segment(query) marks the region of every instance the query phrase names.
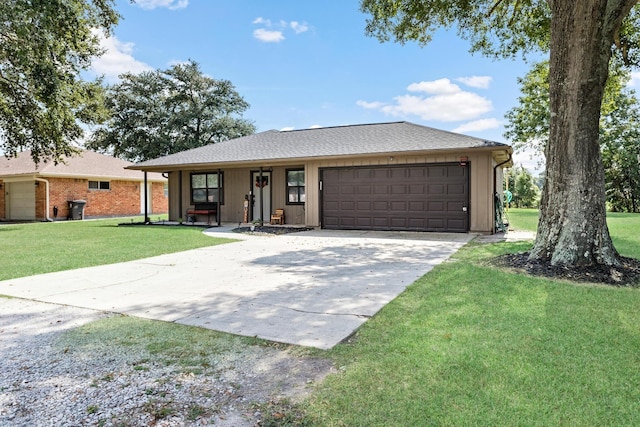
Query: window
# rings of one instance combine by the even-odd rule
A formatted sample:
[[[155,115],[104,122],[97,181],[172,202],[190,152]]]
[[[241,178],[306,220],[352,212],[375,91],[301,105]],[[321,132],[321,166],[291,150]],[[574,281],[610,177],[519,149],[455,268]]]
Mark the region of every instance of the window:
[[[223,197],[224,193],[222,188],[223,182],[223,175],[220,176],[220,181],[218,181],[218,173],[191,173],[191,203],[214,203],[218,202],[223,203]],[[222,194],[218,194],[219,190]]]
[[[305,204],[305,173],[303,169],[298,169],[296,170],[286,170],[287,180],[287,204]]]
[[[110,190],[110,182],[108,181],[88,181],[88,188],[91,190]]]

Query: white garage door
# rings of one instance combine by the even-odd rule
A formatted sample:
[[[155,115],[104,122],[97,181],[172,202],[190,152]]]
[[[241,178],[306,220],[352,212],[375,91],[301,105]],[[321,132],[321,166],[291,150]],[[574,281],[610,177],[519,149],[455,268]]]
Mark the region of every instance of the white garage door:
[[[35,208],[36,204],[35,199],[35,189],[33,181],[27,181],[25,182],[16,182],[8,183],[8,219],[15,220],[35,220]]]

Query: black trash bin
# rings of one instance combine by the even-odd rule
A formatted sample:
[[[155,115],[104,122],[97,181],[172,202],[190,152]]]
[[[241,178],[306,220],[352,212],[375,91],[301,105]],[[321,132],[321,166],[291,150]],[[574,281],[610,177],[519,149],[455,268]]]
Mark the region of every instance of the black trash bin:
[[[70,214],[69,218],[73,220],[80,220],[84,219],[84,208],[86,204],[86,200],[74,200],[69,202],[69,210]]]

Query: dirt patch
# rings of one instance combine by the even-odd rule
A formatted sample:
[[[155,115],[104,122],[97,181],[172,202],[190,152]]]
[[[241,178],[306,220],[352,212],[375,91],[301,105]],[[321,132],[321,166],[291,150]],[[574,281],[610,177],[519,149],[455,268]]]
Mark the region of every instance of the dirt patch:
[[[594,283],[605,284],[615,286],[640,287],[640,260],[632,258],[620,257],[621,265],[613,267],[601,265],[597,265],[582,267],[577,267],[555,266],[543,261],[529,261],[529,252],[514,254],[506,254],[498,257],[492,260],[492,264],[501,267],[506,267],[535,276],[566,280],[583,283]]]

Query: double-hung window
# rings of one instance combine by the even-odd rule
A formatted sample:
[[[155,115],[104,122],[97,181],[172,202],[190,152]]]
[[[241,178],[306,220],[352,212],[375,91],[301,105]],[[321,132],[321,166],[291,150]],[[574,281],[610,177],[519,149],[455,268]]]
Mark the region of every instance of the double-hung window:
[[[191,203],[214,203],[218,202],[223,203],[223,174],[218,175],[218,172],[209,172],[205,173],[191,173]]]
[[[305,174],[304,169],[290,169],[286,171],[287,179],[287,204],[304,204],[306,199],[305,198]]]

